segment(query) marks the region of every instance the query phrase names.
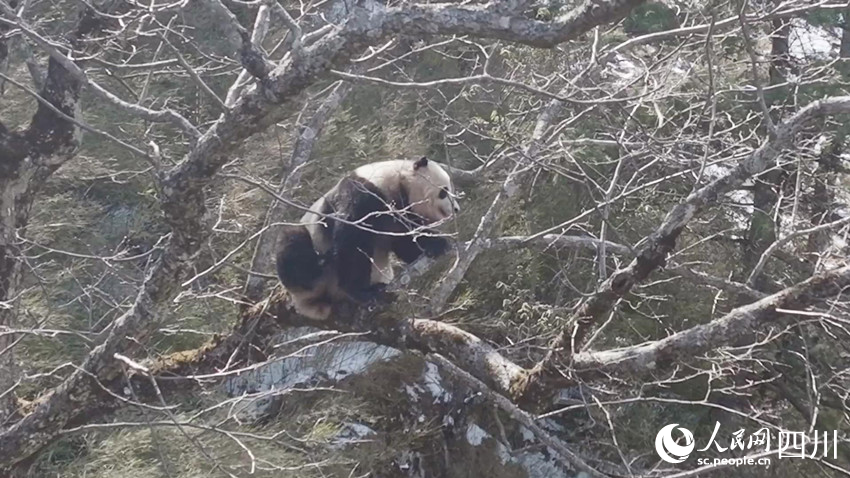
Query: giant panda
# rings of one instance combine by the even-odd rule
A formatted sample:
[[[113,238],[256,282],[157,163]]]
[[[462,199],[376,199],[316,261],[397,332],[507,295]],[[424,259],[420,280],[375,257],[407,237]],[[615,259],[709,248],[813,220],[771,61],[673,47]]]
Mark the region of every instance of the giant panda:
[[[292,298],[296,311],[311,319],[324,320],[329,317],[335,304],[345,300],[360,304],[371,303],[385,298],[384,287],[393,279],[390,252],[406,263],[412,263],[423,254],[433,257],[439,256],[448,250],[450,244],[433,229],[459,211],[449,174],[437,163],[423,157],[417,160],[395,160],[370,163],[355,169],[315,202],[297,225],[284,227],[280,236],[276,262],[279,279]]]

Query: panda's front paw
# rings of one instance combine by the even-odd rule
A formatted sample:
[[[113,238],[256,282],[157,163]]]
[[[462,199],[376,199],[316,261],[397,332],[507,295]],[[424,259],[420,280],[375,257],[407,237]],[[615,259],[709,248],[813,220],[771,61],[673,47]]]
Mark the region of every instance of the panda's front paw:
[[[424,252],[427,257],[434,258],[438,257],[449,251],[451,247],[451,245],[447,239],[440,237],[427,236],[419,238],[417,242]]]

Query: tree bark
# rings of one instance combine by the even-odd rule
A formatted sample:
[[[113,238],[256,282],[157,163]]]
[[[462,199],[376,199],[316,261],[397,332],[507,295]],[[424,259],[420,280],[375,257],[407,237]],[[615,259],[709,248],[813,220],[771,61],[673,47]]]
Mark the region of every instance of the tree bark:
[[[661,340],[619,349],[597,352],[584,352],[574,356],[573,367],[578,370],[628,374],[635,379],[649,373],[671,368],[717,347],[738,344],[743,337],[749,337],[761,324],[779,319],[783,314],[777,309],[802,310],[823,299],[837,299],[850,284],[850,265],[811,277],[813,278],[748,305],[737,308],[719,319],[671,335]]]
[[[753,193],[753,208],[747,232],[746,240],[743,244],[741,273],[745,278],[758,262],[762,254],[777,238],[777,232],[782,225],[774,222],[773,210],[777,205],[778,196],[776,192],[786,172],[781,169],[775,169],[755,178]],[[777,85],[785,81],[789,66],[789,44],[790,20],[783,18],[772,19],[771,49],[769,61],[769,85]],[[787,88],[772,91],[765,97],[772,114],[776,105],[778,109],[786,99]],[[752,287],[758,290],[766,290],[767,284],[765,275],[759,275]],[[739,304],[748,303],[747,297],[740,297]]]
[[[74,156],[79,146],[80,132],[76,125],[60,117],[44,104],[40,103],[28,127],[20,131],[11,131],[0,123],[0,304],[0,327],[15,328],[18,315],[18,304],[21,282],[21,263],[19,259],[19,236],[27,227],[34,196],[50,175]],[[48,64],[47,74],[40,96],[67,116],[78,117],[81,83],[58,62],[51,58]],[[17,340],[13,334],[0,335],[0,426],[7,422],[16,409],[14,387],[18,376],[13,350]],[[91,12],[86,9],[70,37],[72,44],[98,27],[99,23]]]

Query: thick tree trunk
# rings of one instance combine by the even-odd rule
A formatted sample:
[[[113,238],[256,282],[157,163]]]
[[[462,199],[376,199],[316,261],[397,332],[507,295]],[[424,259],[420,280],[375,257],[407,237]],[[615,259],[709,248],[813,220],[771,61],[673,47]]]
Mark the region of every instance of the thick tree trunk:
[[[850,58],[850,8],[842,13],[842,38],[841,38],[839,54],[840,58],[846,59]]]
[[[19,237],[27,225],[34,195],[53,172],[74,155],[79,145],[80,132],[75,125],[58,116],[48,107],[40,103],[27,130],[10,131],[0,123],[0,330],[6,328],[13,329],[17,324],[19,295],[21,291],[21,263],[19,259]],[[47,76],[40,95],[67,116],[75,117],[77,113],[81,84],[57,62],[51,58],[48,67]],[[1,334],[0,339],[0,429],[13,416],[16,408],[14,388],[19,376],[13,353],[18,337],[13,334]],[[96,26],[89,15],[84,15],[72,39],[87,33]]]
[[[3,173],[0,177],[0,303],[0,331],[4,327],[13,329],[16,324],[17,306],[16,302],[20,281],[20,263],[17,259],[17,231],[26,225],[30,201],[27,192],[29,182],[32,175],[32,168],[24,165],[23,161],[15,161],[16,158],[0,156],[0,163],[3,167]],[[13,348],[16,338],[13,334],[1,334],[0,339],[0,426],[8,421],[15,409],[15,395],[12,390],[19,375],[14,359]]]
[[[743,246],[742,274],[745,278],[759,261],[764,251],[777,239],[776,234],[781,224],[774,223],[774,217],[780,217],[774,214],[774,209],[777,205],[778,196],[777,191],[786,172],[777,168],[756,178],[753,193],[753,210],[747,232],[746,241]],[[772,19],[771,50],[769,64],[769,81],[771,86],[783,83],[790,67],[789,56],[789,43],[790,21],[784,18]],[[766,96],[767,106],[781,108],[781,103],[787,99],[785,88],[772,91]],[[756,290],[764,291],[767,284],[767,275],[761,273],[753,286]],[[750,303],[749,297],[739,297],[739,304]],[[774,122],[782,116],[778,111],[772,114]]]

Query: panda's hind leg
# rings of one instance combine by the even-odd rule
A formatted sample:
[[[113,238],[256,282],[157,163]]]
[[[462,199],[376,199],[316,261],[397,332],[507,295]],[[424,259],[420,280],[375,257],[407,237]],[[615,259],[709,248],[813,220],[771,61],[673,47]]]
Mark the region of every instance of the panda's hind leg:
[[[312,290],[323,274],[323,267],[319,255],[315,249],[309,232],[304,225],[285,226],[281,234],[278,246],[279,248],[276,259],[277,273],[281,282],[290,292],[298,290]]]

